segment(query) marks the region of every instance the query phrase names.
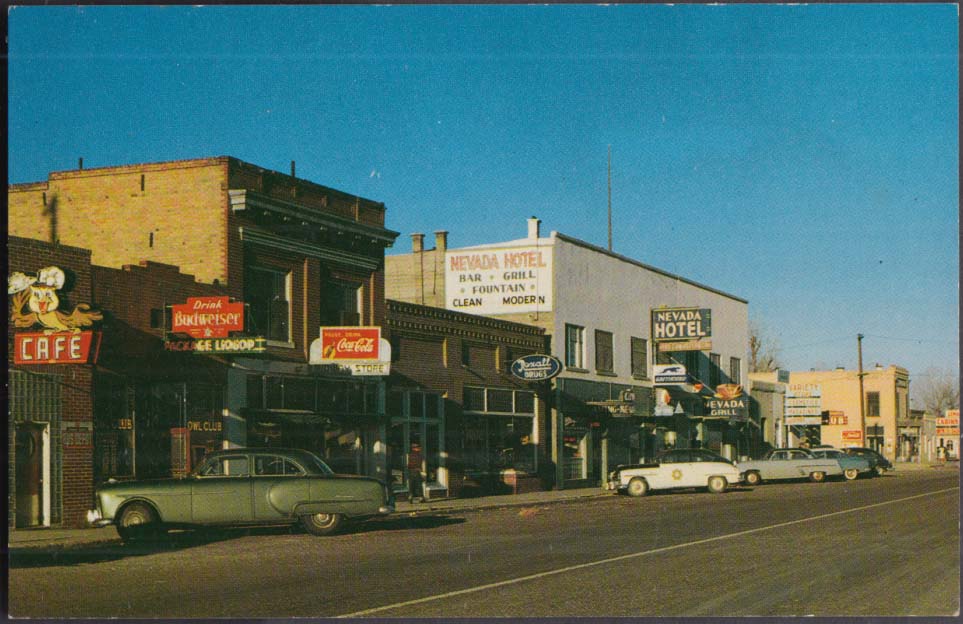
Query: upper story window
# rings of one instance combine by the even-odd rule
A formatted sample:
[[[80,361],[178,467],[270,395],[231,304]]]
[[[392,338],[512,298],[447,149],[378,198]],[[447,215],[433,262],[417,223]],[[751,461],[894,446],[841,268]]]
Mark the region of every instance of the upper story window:
[[[566,341],[565,362],[567,367],[574,368],[584,368],[584,328],[573,325],[566,325],[565,331]]]
[[[700,359],[700,351],[686,351],[684,358],[684,364],[688,375],[691,379],[700,380],[701,382]]]
[[[282,342],[291,342],[290,296],[291,286],[291,273],[280,269],[261,266],[251,265],[245,267],[244,300],[248,307],[248,318],[251,334],[265,336],[268,340]]]
[[[614,371],[613,342],[613,333],[600,330],[595,330],[595,364],[597,372],[605,372],[610,373]]]
[[[866,392],[866,415],[869,417],[880,417],[880,392]]]
[[[709,385],[714,389],[721,383],[721,358],[719,354],[715,353],[710,353]]]
[[[741,359],[733,357],[730,360],[730,375],[731,383],[741,383]]]
[[[357,284],[335,281],[327,281],[322,284],[320,305],[321,317],[321,326],[359,326],[361,318],[360,311],[361,287]]]
[[[648,340],[639,338],[631,337],[631,369],[633,377],[644,378],[648,377],[647,371],[648,353]]]

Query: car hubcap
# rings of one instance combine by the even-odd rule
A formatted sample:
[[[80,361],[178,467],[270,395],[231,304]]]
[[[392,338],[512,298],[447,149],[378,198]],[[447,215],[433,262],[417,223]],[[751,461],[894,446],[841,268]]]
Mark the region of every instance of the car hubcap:
[[[331,514],[316,514],[313,519],[316,525],[324,527],[332,524],[334,516]]]

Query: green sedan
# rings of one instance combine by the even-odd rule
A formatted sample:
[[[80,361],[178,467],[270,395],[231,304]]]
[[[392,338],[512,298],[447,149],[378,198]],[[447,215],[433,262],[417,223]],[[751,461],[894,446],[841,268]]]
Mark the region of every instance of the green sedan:
[[[122,482],[111,480],[97,488],[95,495],[96,507],[87,513],[89,523],[95,526],[115,525],[122,540],[129,541],[155,536],[168,528],[203,526],[302,524],[310,534],[327,535],[337,532],[348,521],[390,514],[394,511],[394,498],[389,488],[375,478],[335,474],[318,456],[307,451],[290,449],[242,449],[219,450],[208,454],[189,476],[178,478]]]

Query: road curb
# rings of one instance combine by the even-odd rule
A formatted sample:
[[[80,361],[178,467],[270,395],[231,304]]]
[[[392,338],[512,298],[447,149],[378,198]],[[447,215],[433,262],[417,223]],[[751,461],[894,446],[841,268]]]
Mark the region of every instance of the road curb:
[[[429,503],[424,507],[419,506],[396,511],[397,515],[413,516],[439,513],[462,512],[470,512],[519,507],[533,507],[569,503],[590,499],[611,496],[610,492],[601,491],[594,494],[585,494],[562,498],[527,501],[501,501],[468,506],[462,505],[441,505],[435,506]]]

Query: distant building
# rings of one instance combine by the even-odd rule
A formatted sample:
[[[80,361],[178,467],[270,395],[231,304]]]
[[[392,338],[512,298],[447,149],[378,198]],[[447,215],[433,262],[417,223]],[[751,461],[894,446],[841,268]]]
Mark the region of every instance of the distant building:
[[[437,232],[434,249],[424,249],[424,234],[412,235],[412,253],[386,256],[386,298],[519,322],[543,328],[550,338],[550,352],[562,360],[563,370],[552,384],[547,424],[549,457],[554,467],[558,488],[598,484],[615,465],[649,459],[665,447],[700,446],[733,456],[750,452],[759,441],[759,424],[751,419],[743,390],[747,385],[748,305],[744,299],[557,232],[542,237],[539,219],[531,218],[526,237],[463,248],[449,249],[446,232]],[[684,373],[673,382],[656,383],[656,366],[671,366]],[[653,325],[656,312],[677,322],[659,320]],[[723,385],[727,400],[715,399]]]
[[[918,455],[920,423],[911,417],[909,406],[909,374],[906,369],[893,365],[886,368],[878,364],[863,373],[863,400],[861,409],[858,371],[839,368],[829,371],[790,371],[786,392],[785,422],[788,445],[823,443],[838,447],[865,446],[877,450],[892,460],[908,460]],[[765,381],[776,381],[776,373],[764,373],[753,377]]]

